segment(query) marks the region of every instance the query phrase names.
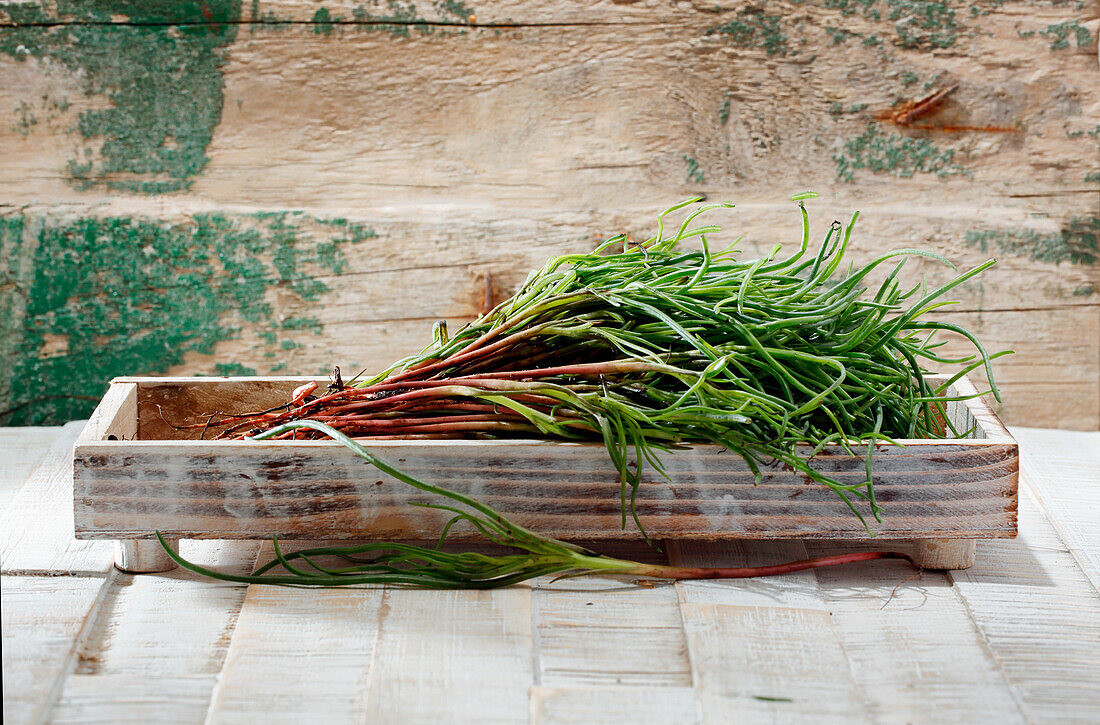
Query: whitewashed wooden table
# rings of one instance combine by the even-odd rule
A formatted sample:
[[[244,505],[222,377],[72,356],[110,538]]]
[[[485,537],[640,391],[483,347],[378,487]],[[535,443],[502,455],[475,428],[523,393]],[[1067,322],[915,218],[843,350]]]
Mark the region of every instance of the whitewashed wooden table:
[[[112,568],[111,542],[79,542],[72,539],[70,449],[82,422],[58,428],[0,428],[0,563],[2,570],[4,722],[242,722],[502,722],[653,723],[728,722],[1098,722],[1100,710],[1100,434],[1015,428],[1022,450],[1019,539],[979,543],[977,566],[964,572],[917,574],[903,562],[881,561],[757,581],[695,582],[646,588],[608,577],[554,582],[546,579],[496,592],[438,592],[399,590],[307,590],[210,582],[179,570],[161,575],[127,575]],[[670,557],[694,565],[756,564],[828,553],[828,544],[784,544],[668,547]],[[206,565],[247,571],[270,546],[251,542],[184,542],[183,554]]]

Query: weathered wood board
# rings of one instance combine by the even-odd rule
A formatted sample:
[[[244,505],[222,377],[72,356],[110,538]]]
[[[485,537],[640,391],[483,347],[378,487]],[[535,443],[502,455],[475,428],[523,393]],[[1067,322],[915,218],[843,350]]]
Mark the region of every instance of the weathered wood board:
[[[57,696],[93,618],[100,607],[108,582],[114,575],[33,577],[3,575],[0,580],[3,597],[3,719],[9,723],[42,722]]]
[[[73,444],[84,423],[77,421],[60,428],[42,461],[13,498],[0,513],[0,569],[5,574],[37,574],[48,572],[75,575],[97,575],[112,569],[112,547],[105,542],[76,541],[73,537],[73,519],[71,502],[73,498]],[[24,525],[27,520],[34,520],[35,526]]]
[[[549,254],[582,249],[621,230],[644,239],[658,210],[695,192],[740,205],[721,219],[750,253],[798,236],[790,193],[812,187],[824,195],[810,206],[817,233],[858,208],[863,214],[852,252],[858,260],[894,247],[930,247],[966,268],[996,255],[998,267],[957,291],[962,304],[943,314],[974,329],[992,348],[1017,350],[996,363],[1006,401],[1000,412],[1009,423],[1094,429],[1100,426],[1100,74],[1097,64],[1098,4],[1073,0],[868,0],[503,2],[282,2],[102,3],[12,2],[0,9],[0,294],[0,424],[60,421],[88,415],[113,376],[125,374],[271,374],[380,366],[427,343],[433,320],[468,321],[490,298],[499,300]],[[942,280],[947,270],[914,264],[909,279]]]
[[[75,526],[78,539],[142,539],[159,530],[166,538],[265,538],[274,534],[286,539],[432,539],[453,513],[409,504],[430,502],[434,499],[367,465],[354,454],[333,441],[208,441],[168,427],[198,422],[215,408],[263,409],[285,399],[302,378],[232,379],[117,379],[73,450]],[[525,440],[466,440],[422,441],[381,440],[369,442],[373,451],[408,474],[481,500],[524,527],[567,540],[641,539],[636,527],[622,527],[619,476],[602,444]],[[904,445],[876,444],[874,456],[875,495],[883,511],[881,523],[874,520],[867,502],[850,497],[875,534],[886,539],[965,539],[1015,536],[1019,460],[1017,444],[983,401],[948,402],[947,414],[959,431],[973,428],[972,439],[903,441]],[[651,537],[680,539],[777,538],[867,539],[867,529],[836,494],[796,472],[767,468],[759,484],[741,458],[715,445],[697,445],[661,455],[669,479],[644,471],[635,506]],[[813,458],[815,469],[855,486],[866,480],[865,460],[832,445]],[[946,391],[948,396],[975,392],[964,378]],[[477,537],[476,531],[455,527],[454,538]]]

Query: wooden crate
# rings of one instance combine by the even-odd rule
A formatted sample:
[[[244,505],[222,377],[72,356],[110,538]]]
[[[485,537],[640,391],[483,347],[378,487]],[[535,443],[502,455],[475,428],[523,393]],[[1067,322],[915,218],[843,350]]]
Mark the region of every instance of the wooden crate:
[[[436,537],[449,514],[408,504],[431,498],[377,470],[334,441],[199,441],[199,429],[178,430],[214,412],[262,410],[286,401],[295,387],[316,377],[198,378],[119,378],[114,381],[74,447],[74,502],[76,538],[121,540],[118,565],[129,570],[155,570],[172,565],[153,537],[158,530],[168,539],[229,539],[430,539]],[[974,429],[968,439],[902,441],[903,445],[877,444],[874,457],[875,492],[883,511],[881,524],[873,520],[865,503],[859,503],[879,540],[918,540],[917,554],[924,564],[938,568],[963,568],[973,562],[974,539],[1015,537],[1017,528],[1018,445],[982,399],[948,403],[948,413],[959,430]],[[635,526],[621,527],[618,475],[602,444],[537,441],[394,441],[370,442],[371,449],[407,473],[483,500],[523,526],[561,539],[591,541],[641,538]],[[637,511],[654,539],[785,539],[868,540],[869,532],[833,492],[797,473],[767,469],[759,486],[740,457],[712,444],[662,454],[671,481],[647,471],[637,497]],[[843,481],[863,481],[864,460],[831,446],[816,458],[813,465]],[[975,391],[965,378],[953,386],[961,394]],[[471,531],[455,531],[455,538],[474,537]]]

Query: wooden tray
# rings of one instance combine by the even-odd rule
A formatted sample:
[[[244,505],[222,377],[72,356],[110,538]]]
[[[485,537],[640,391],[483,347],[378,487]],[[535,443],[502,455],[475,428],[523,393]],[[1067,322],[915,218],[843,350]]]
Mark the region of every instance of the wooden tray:
[[[430,497],[385,475],[335,442],[326,441],[202,441],[198,431],[174,428],[203,421],[210,412],[262,410],[286,402],[295,387],[317,378],[289,377],[213,378],[116,378],[74,446],[75,533],[78,539],[119,539],[117,564],[128,571],[154,571],[172,567],[152,532],[160,530],[167,539],[243,539],[279,537],[289,539],[433,539],[449,515],[407,504]],[[964,568],[973,562],[975,539],[1014,537],[1017,531],[1018,444],[982,399],[948,403],[948,413],[959,430],[975,429],[969,439],[904,441],[904,446],[877,445],[873,461],[876,496],[883,510],[881,523],[875,523],[862,503],[873,532],[881,540],[918,540],[917,559],[932,568]],[[528,528],[566,540],[641,539],[634,525],[621,529],[618,476],[602,444],[537,441],[372,441],[370,448],[413,476],[477,497]],[[740,457],[710,444],[662,454],[671,482],[648,470],[638,495],[637,510],[653,539],[803,539],[866,540],[870,537],[861,523],[834,493],[796,473],[768,470],[759,486]],[[832,446],[816,458],[814,465],[842,480],[863,481],[864,461]],[[953,386],[961,394],[975,391],[965,378]]]

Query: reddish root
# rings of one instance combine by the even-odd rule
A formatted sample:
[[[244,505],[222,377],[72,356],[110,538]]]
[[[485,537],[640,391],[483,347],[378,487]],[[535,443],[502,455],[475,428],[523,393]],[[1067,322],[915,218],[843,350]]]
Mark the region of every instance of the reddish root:
[[[828,567],[878,559],[903,559],[917,567],[912,557],[900,552],[875,551],[853,553],[816,558],[768,566],[720,568],[681,567],[662,565],[641,565],[630,570],[629,574],[671,579],[729,579],[766,577],[787,574],[809,569]]]

